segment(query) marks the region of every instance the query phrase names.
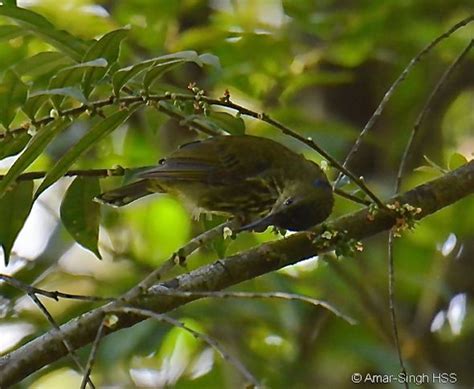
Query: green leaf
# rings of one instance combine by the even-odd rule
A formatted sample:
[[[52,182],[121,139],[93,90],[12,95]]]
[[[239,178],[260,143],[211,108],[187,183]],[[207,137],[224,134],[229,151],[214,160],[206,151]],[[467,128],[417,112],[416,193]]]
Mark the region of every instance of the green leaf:
[[[443,168],[428,157],[429,156],[423,155],[423,157],[428,164],[433,168],[444,174],[448,172],[447,170]]]
[[[202,62],[198,55],[196,51],[192,50],[185,50],[187,51],[182,51],[164,55],[152,59],[152,61],[157,62],[161,62],[159,63],[170,61],[168,60],[181,59],[190,62],[194,62],[198,64],[200,66],[202,66]]]
[[[141,63],[123,68],[122,68],[115,72],[112,78],[113,87],[114,93],[117,96],[125,84],[131,79],[132,79],[146,69],[152,66],[153,62],[151,61],[146,61]]]
[[[87,100],[80,90],[74,87],[63,87],[65,88],[60,88],[44,90],[37,91],[31,94],[32,98],[33,97],[44,95],[51,96],[57,96],[70,97],[84,104],[87,104]],[[53,100],[53,105],[54,105],[56,109],[60,108],[54,104],[55,103]]]
[[[90,61],[99,58],[103,58],[107,60],[109,66],[116,62],[118,57],[121,43],[128,33],[128,29],[120,29],[113,31],[106,34],[91,46],[83,58],[83,62]],[[88,97],[93,88],[93,85],[103,77],[108,69],[105,68],[91,68],[93,69],[88,69],[84,75],[82,82],[82,88],[85,95]]]
[[[245,124],[242,118],[234,116],[225,112],[212,112],[206,116],[193,114],[186,116],[186,122],[192,122],[197,123],[210,129],[219,132],[226,132],[233,135],[241,135],[245,133]],[[160,101],[160,104],[166,102]]]
[[[50,88],[57,88],[66,86],[70,86],[75,84],[79,84],[85,73],[90,68],[96,68],[94,67],[104,68],[108,66],[108,62],[103,58],[97,58],[97,59],[90,61],[85,62],[70,66],[60,70],[57,75],[52,78],[49,85]]]
[[[11,6],[16,7],[17,5],[17,1],[15,0],[3,0],[3,4],[7,6]]]
[[[38,53],[30,57],[25,58],[14,65],[14,69],[17,74],[22,75],[29,75],[33,77],[41,76],[42,75],[64,66],[71,65],[71,59],[60,52],[51,51],[47,51]]]
[[[98,241],[100,221],[100,204],[94,201],[95,197],[100,194],[100,184],[98,178],[82,177],[77,177],[69,187],[62,202],[60,209],[60,213],[61,219],[65,227],[78,244],[91,251],[101,260],[101,256],[98,247]]]
[[[443,173],[438,169],[431,166],[423,165],[414,169],[414,171],[424,173],[428,175],[430,179],[431,178],[435,178],[441,176]]]
[[[204,63],[200,56],[194,51],[184,51],[160,57],[160,61],[155,62],[152,67],[148,71],[145,77],[143,82],[145,89],[151,88],[153,84],[167,72],[171,70],[177,66],[189,62],[193,62],[202,67]],[[205,55],[204,60],[209,60],[211,59]],[[167,57],[170,59],[162,62]]]
[[[1,25],[0,28],[0,40],[8,40],[13,39],[26,34],[27,32],[23,29],[17,26],[13,25]]]
[[[82,40],[64,31],[57,30],[46,18],[32,11],[22,8],[0,5],[0,15],[8,17],[12,19],[25,29],[32,32],[37,36],[44,40],[59,50],[77,61],[81,60],[87,50],[88,44]]]
[[[0,123],[7,129],[8,129],[16,114],[18,108],[26,101],[28,93],[28,88],[21,80],[16,73],[11,70],[6,70],[3,81],[0,85]]]
[[[153,83],[160,79],[165,73],[170,71],[174,68],[188,61],[181,59],[175,59],[167,62],[155,64],[152,68],[148,70],[144,78],[143,84],[146,90],[150,89],[152,87]]]
[[[36,115],[41,108],[42,108],[45,103],[49,101],[49,96],[47,95],[39,95],[33,96],[29,95],[28,99],[24,105],[23,104],[22,110],[31,120],[35,120]]]
[[[23,153],[18,158],[10,168],[4,178],[0,182],[0,198],[2,197],[10,186],[23,171],[30,166],[43,151],[56,135],[64,129],[70,122],[64,119],[55,121],[40,129],[33,137]]]
[[[120,91],[127,82],[132,79],[145,70],[151,67],[166,63],[174,63],[174,61],[182,63],[192,61],[202,63],[199,57],[195,51],[184,51],[161,56],[146,60],[131,66],[120,69],[113,75],[113,81],[114,94],[118,95]]]
[[[225,112],[217,112],[211,111],[210,115],[206,117],[209,120],[216,124],[220,129],[233,135],[241,135],[245,134],[245,123],[243,119],[239,116],[235,116]]]
[[[35,194],[35,199],[47,188],[61,178],[79,157],[103,138],[109,134],[124,122],[133,112],[138,107],[136,107],[127,111],[118,111],[106,118],[96,123],[86,134],[82,139],[68,150],[56,163],[48,173]]]
[[[453,170],[458,168],[466,164],[468,161],[465,156],[459,153],[456,152],[451,155],[449,159],[448,166],[449,170]]]
[[[26,132],[19,135],[14,136],[7,133],[6,137],[0,141],[0,160],[7,157],[20,153],[26,146],[32,137]]]
[[[104,68],[108,66],[108,62],[104,58],[99,58],[94,60],[85,62],[71,66],[65,68],[58,72],[51,80],[49,84],[49,89],[51,90],[63,88],[69,86],[79,85],[84,76],[89,69],[94,68]],[[59,109],[65,97],[56,97],[52,97],[51,99],[55,108]]]
[[[211,66],[218,70],[222,69],[221,68],[220,60],[219,57],[209,53],[205,53],[198,56],[203,64]]]
[[[2,218],[2,222],[0,224],[0,244],[4,253],[5,266],[9,265],[8,264],[11,250],[16,239],[25,222],[26,219],[30,212],[32,204],[33,181],[24,181],[17,184],[0,199],[0,214]]]

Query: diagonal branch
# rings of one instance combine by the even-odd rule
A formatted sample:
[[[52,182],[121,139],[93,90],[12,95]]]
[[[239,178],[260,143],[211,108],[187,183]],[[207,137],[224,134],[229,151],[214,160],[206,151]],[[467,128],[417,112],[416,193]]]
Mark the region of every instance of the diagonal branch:
[[[313,240],[317,233],[322,231],[322,226],[313,228],[313,233],[297,233],[287,238],[268,243],[227,258],[215,262],[179,276],[159,285],[179,291],[190,291],[201,292],[220,290],[295,263],[302,260],[334,249],[335,241],[322,239]],[[63,344],[63,338],[66,338],[71,346],[77,349],[93,342],[106,311],[119,310],[124,305],[119,300],[84,314],[61,326],[62,337],[55,331],[51,331],[35,339],[0,359],[0,387],[14,384],[43,367],[62,358],[68,353]],[[430,182],[419,186],[390,200],[413,205],[423,210],[415,218],[421,219],[474,193],[474,160],[465,165]],[[382,211],[369,218],[369,209],[363,210],[343,216],[327,224],[326,228],[341,231],[347,231],[347,237],[355,239],[364,239],[391,228],[395,222],[392,215]],[[133,305],[159,313],[167,312],[199,298],[198,297],[140,294],[132,301],[127,301],[128,306]],[[120,313],[115,328],[104,328],[104,336],[111,332],[129,327],[143,320],[140,315],[129,313]]]

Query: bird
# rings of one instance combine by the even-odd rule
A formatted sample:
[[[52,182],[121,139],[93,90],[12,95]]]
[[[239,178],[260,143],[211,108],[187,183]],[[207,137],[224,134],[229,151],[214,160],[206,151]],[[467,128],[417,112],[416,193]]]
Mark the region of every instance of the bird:
[[[334,202],[332,186],[320,166],[272,139],[250,135],[219,135],[202,140],[194,141],[181,146],[167,157],[159,161],[158,165],[142,170],[136,174],[136,181],[129,184],[103,193],[95,199],[99,202],[119,208],[152,193],[167,193],[177,198],[197,219],[201,213],[219,214],[231,217],[238,217],[243,221],[240,230],[262,231],[271,226],[290,231],[304,231],[328,218],[332,211]]]

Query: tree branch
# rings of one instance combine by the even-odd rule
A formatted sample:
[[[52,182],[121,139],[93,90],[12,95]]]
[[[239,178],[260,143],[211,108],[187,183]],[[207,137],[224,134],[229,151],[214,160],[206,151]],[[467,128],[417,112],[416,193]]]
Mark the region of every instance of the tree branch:
[[[180,291],[211,291],[220,290],[308,258],[335,249],[335,242],[330,239],[313,239],[324,229],[318,225],[310,232],[297,233],[287,238],[268,243],[202,267],[158,285]],[[75,318],[61,326],[62,337],[54,329],[35,339],[0,359],[0,386],[4,387],[14,384],[43,367],[69,354],[62,341],[66,339],[73,348],[77,349],[93,342],[94,338],[106,312],[120,309],[123,305],[120,299]],[[421,219],[457,201],[474,193],[474,160],[461,167],[439,178],[393,198],[386,203],[400,202],[407,203],[423,210],[414,217]],[[347,231],[347,237],[359,240],[364,239],[391,228],[395,223],[393,216],[383,210],[370,217],[368,208],[346,215],[326,224],[326,228],[339,231]],[[159,313],[167,312],[199,298],[198,296],[190,297],[148,293],[138,295],[134,301],[127,301],[128,306],[132,305]],[[111,332],[129,327],[143,320],[142,316],[131,313],[117,313],[118,321],[114,328],[104,328],[104,336]]]

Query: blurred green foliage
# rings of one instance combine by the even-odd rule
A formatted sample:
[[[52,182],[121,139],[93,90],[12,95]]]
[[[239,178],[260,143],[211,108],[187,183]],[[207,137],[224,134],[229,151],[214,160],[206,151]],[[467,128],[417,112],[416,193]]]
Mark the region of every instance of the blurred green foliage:
[[[118,164],[127,168],[151,165],[180,145],[201,135],[152,107],[132,107],[127,112],[114,105],[70,119],[61,125],[49,124],[10,137],[5,130],[19,128],[29,119],[34,121],[114,95],[138,96],[142,93],[189,93],[185,87],[193,81],[210,96],[221,97],[228,88],[233,101],[273,117],[315,141],[341,160],[393,81],[421,48],[474,10],[467,0],[360,0],[246,0],[78,0],[63,2],[39,0],[21,10],[5,3],[0,8],[0,122],[4,138],[0,143],[1,168],[8,172],[1,191],[26,169],[49,172],[38,193],[45,191],[33,207],[44,207],[58,219],[55,231],[34,231],[46,242],[41,253],[22,259],[22,248],[30,242],[20,236],[9,259],[16,276],[28,283],[40,278],[39,287],[73,293],[116,296],[137,283],[191,237],[203,230],[203,223],[194,222],[175,199],[157,195],[120,210],[102,208],[102,216],[79,221],[86,231],[100,232],[98,243],[102,262],[75,243],[60,222],[57,210],[68,185],[59,177],[70,168],[110,168]],[[388,306],[386,236],[376,236],[364,242],[364,251],[353,258],[313,259],[248,282],[234,289],[257,292],[280,291],[303,294],[327,301],[359,321],[354,327],[324,310],[300,303],[275,300],[199,300],[172,314],[214,338],[271,388],[349,387],[352,373],[398,374],[400,368],[392,340]],[[458,385],[473,386],[474,317],[473,312],[474,203],[470,197],[426,219],[395,243],[396,297],[402,351],[410,374],[457,373]],[[103,339],[92,378],[100,386],[144,386],[150,381],[179,388],[241,387],[241,376],[203,343],[177,328],[149,321]],[[473,36],[473,26],[467,26],[436,47],[402,84],[351,166],[383,197],[391,194],[399,160],[417,115],[442,73]],[[448,170],[473,157],[474,60],[471,52],[442,91],[417,136],[404,189],[435,178],[440,172],[426,162],[423,156]],[[321,157],[261,122],[217,110],[197,118],[210,128],[271,137],[319,162]],[[189,269],[208,263],[224,252],[229,255],[278,237],[269,232],[241,235],[235,240],[204,247],[188,261]],[[77,386],[81,379],[66,360],[33,375],[18,387],[64,387],[66,382]],[[2,320],[6,323],[29,322],[35,327],[29,337],[36,337],[48,328],[43,317],[31,307],[15,304],[20,293],[4,288],[13,309]],[[92,305],[60,301],[47,304],[60,323],[90,309]],[[20,223],[32,198],[8,194],[0,200],[0,211],[17,202]],[[338,198],[333,217],[355,210],[359,206]],[[119,185],[121,178],[101,178],[102,191]],[[170,105],[174,109],[194,116],[192,105]],[[0,229],[11,246],[13,223],[10,230]],[[85,244],[95,252],[95,242]],[[71,223],[79,214],[68,216]]]

